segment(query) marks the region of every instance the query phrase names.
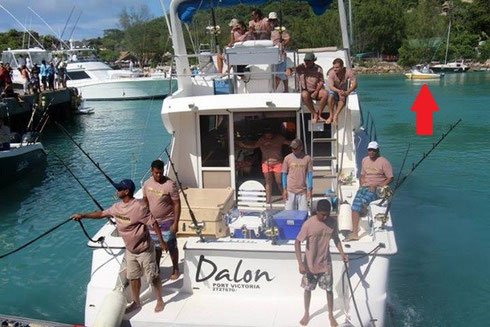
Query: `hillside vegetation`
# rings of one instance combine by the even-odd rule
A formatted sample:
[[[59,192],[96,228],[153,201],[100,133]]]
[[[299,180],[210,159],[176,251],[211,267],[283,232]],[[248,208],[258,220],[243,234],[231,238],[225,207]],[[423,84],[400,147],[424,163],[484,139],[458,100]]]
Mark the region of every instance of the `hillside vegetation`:
[[[352,54],[369,53],[373,56],[391,55],[399,57],[399,64],[406,66],[421,62],[444,60],[449,19],[452,23],[448,59],[462,58],[484,61],[490,58],[490,0],[474,0],[470,3],[457,0],[446,2],[438,0],[353,0],[353,35]],[[105,30],[103,36],[85,41],[100,50],[100,57],[108,61],[114,61],[119,55],[120,51],[129,51],[141,61],[154,64],[163,61],[167,52],[173,52],[164,17],[152,18],[146,6],[125,9],[121,12],[119,26],[113,29]],[[281,2],[270,3],[261,7],[265,15],[274,10],[282,17],[282,25],[287,28],[292,37],[290,48],[294,49],[324,46],[328,45],[341,47],[338,10],[336,0],[324,15],[316,16],[306,3],[285,0]],[[214,36],[206,33],[206,27],[213,25],[211,11],[201,11],[196,14],[192,23],[185,27],[186,43],[190,52],[197,51],[200,44],[209,44],[214,47]],[[217,37],[219,46],[225,46],[229,40],[229,22],[233,17],[246,22],[250,19],[251,7],[242,5],[231,8],[219,8],[215,10],[216,22],[221,28],[221,33]],[[0,33],[0,49],[20,47],[22,43],[23,33],[11,30],[5,33]],[[55,45],[54,37],[49,36],[41,38],[48,48]]]

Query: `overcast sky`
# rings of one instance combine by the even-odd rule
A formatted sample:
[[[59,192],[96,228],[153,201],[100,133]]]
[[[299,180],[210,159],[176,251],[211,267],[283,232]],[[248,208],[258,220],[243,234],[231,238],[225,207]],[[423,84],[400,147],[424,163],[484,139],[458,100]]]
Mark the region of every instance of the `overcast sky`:
[[[69,35],[81,11],[82,13],[79,23],[74,31],[72,38],[78,40],[100,36],[102,36],[104,29],[117,28],[119,14],[124,7],[128,8],[133,7],[137,8],[145,3],[148,7],[153,17],[158,17],[162,16],[162,11],[159,0],[0,0],[0,4],[8,10],[23,24],[28,28],[36,31],[42,34],[53,34],[45,24],[28,9],[29,6],[40,15],[56,32],[60,33],[63,29],[71,11],[74,5],[75,9],[64,34],[65,40]],[[13,18],[0,8],[0,32],[4,32],[13,28],[20,30],[24,30]]]

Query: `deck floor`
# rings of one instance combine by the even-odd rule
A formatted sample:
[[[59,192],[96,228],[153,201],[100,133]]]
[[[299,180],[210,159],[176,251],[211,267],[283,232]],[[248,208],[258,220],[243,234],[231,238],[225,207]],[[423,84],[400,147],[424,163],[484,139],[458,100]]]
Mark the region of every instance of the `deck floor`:
[[[146,289],[141,295],[143,306],[140,311],[125,315],[122,326],[153,326],[157,325],[174,326],[201,326],[205,325],[212,326],[300,326],[299,322],[303,315],[303,291],[300,286],[300,277],[298,273],[298,287],[296,292],[290,296],[279,299],[275,297],[266,297],[260,298],[243,295],[235,297],[226,295],[224,296],[201,293],[197,290],[192,294],[178,292],[183,284],[183,273],[176,281],[168,280],[172,270],[170,256],[164,256],[161,265],[161,276],[163,281],[163,295],[166,305],[164,311],[159,313],[153,312],[156,302],[150,289]],[[312,292],[310,311],[311,319],[308,326],[329,326],[328,314],[325,291],[318,289]],[[339,325],[346,320],[342,310],[342,300],[336,297],[334,309],[335,316]],[[179,238],[180,263],[181,271],[185,273],[183,261],[185,238]]]

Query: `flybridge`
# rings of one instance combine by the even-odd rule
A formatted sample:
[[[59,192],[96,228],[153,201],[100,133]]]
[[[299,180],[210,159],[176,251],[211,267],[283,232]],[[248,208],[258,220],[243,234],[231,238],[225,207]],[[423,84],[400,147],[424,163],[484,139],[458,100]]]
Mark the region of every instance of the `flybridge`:
[[[179,19],[184,22],[190,23],[195,13],[199,10],[208,10],[212,8],[229,7],[240,5],[244,5],[259,6],[271,2],[266,0],[186,0],[179,3],[177,9]],[[332,2],[332,0],[295,0],[298,2],[308,2],[312,9],[316,15],[322,15],[328,8]]]

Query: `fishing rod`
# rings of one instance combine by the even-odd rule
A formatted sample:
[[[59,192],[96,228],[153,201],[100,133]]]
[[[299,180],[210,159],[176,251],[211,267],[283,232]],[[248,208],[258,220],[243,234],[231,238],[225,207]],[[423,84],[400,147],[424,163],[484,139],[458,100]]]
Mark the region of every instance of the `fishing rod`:
[[[52,152],[61,163],[78,183],[82,188],[85,192],[91,199],[98,208],[102,211],[105,209],[102,206],[94,197],[88,190],[85,186],[73,172],[60,156],[59,156],[53,149]],[[114,224],[113,220],[109,218],[106,218],[112,223],[110,224]]]
[[[411,144],[409,143],[403,159],[402,164],[400,167],[395,184],[395,190],[399,184],[400,177],[404,167],[410,148]],[[390,196],[389,195],[385,197],[384,197],[380,203],[379,202],[378,206],[382,206],[383,205],[385,201],[387,201]]]
[[[72,9],[70,13],[63,29],[60,35],[60,39],[62,38],[68,24],[75,9],[75,4],[72,8]]]
[[[387,206],[386,210],[384,214],[377,214],[382,216],[382,228],[387,220],[387,216],[393,202],[396,193],[403,184],[413,172],[430,154],[452,131],[462,120],[461,118],[455,123],[450,125],[449,129],[444,133],[442,135],[437,142],[432,144],[432,146],[427,153],[424,152],[421,159],[417,162],[412,164],[412,166],[402,179],[398,183],[393,191],[391,198]]]
[[[23,249],[40,239],[45,236],[72,220],[73,219],[69,218],[68,219],[51,228],[50,229],[39,236],[30,241],[15,249],[9,252],[2,255],[0,255],[0,259],[2,259]]]
[[[76,27],[78,24],[80,18],[83,12],[84,11],[81,11],[72,29],[68,39],[70,40]],[[70,49],[70,47],[67,48]]]
[[[117,189],[116,184],[102,169],[98,163],[92,159],[88,153],[82,148],[80,144],[76,142],[72,136],[60,123],[55,121],[55,123],[64,133],[81,151],[96,167],[111,184],[113,187]]]
[[[61,43],[68,47],[68,45],[61,39],[59,34],[55,32],[49,24],[36,12],[30,7],[28,6],[27,8],[35,15],[51,30]]]
[[[0,8],[1,8],[15,20],[25,31],[26,32],[31,36],[42,49],[44,49],[43,45],[38,41],[24,25],[8,10],[2,5],[0,3]]]
[[[165,152],[168,158],[170,163],[177,182],[184,198],[186,204],[188,208],[189,212],[192,222],[194,225],[196,233],[199,237],[202,242],[206,242],[202,234],[202,228],[199,224],[190,205],[183,187],[181,182],[179,178],[173,162],[167,149],[165,147]]]

